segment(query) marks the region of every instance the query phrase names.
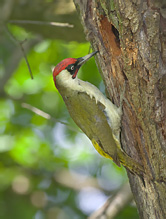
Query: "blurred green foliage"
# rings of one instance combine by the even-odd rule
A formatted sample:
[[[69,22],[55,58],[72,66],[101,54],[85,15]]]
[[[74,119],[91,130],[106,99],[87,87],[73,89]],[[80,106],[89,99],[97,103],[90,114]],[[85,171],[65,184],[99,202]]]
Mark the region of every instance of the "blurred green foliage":
[[[46,218],[51,219],[56,218],[60,219],[75,218],[85,218],[104,203],[111,194],[114,194],[127,179],[126,173],[123,168],[119,168],[109,160],[103,158],[95,151],[87,137],[79,130],[70,117],[63,102],[54,85],[52,77],[52,68],[63,59],[69,57],[80,57],[86,55],[89,51],[90,43],[67,42],[59,40],[43,39],[29,50],[27,56],[35,79],[31,79],[24,57],[19,62],[18,66],[13,67],[13,72],[5,85],[0,97],[0,219],[22,218],[27,219],[31,218],[40,219]],[[103,89],[103,83],[97,69],[93,58],[80,69],[78,77],[88,81]],[[2,39],[0,42],[1,51],[0,62],[0,76],[3,80],[6,60],[10,58],[9,48],[13,48],[12,53],[18,46],[17,44],[15,49],[9,36],[5,39],[8,41],[8,49]],[[98,188],[93,187],[77,188],[77,183],[80,179],[75,178],[75,184],[70,185],[68,176],[66,172],[72,175],[76,173],[82,174],[81,183],[92,177],[98,185]],[[9,30],[17,40],[31,39],[34,37],[32,33],[28,33],[22,28],[15,25],[10,25]],[[138,218],[136,208],[128,206],[117,218]],[[47,113],[50,117],[46,119],[39,115],[39,109],[42,110],[41,114]],[[67,126],[56,121],[67,122]],[[29,105],[29,109],[25,108],[25,103]]]

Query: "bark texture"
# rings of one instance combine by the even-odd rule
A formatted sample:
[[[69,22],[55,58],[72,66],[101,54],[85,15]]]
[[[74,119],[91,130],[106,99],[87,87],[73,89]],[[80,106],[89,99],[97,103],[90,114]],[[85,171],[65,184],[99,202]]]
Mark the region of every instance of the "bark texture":
[[[166,218],[166,137],[166,4],[164,1],[140,0],[136,1],[132,0],[75,0],[76,9],[80,14],[81,19],[87,39],[95,50],[100,50],[97,63],[104,81],[109,98],[117,105],[119,104],[119,98],[121,90],[126,80],[126,92],[125,96],[128,101],[129,105],[124,102],[123,109],[122,128],[121,141],[124,149],[131,157],[139,162],[145,168],[145,176],[143,181],[137,176],[128,173],[131,187],[139,212],[141,218]]]

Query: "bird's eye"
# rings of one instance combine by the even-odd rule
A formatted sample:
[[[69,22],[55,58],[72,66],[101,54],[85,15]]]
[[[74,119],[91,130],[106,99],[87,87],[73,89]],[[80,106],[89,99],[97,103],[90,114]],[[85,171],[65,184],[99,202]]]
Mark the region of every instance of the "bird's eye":
[[[76,65],[71,64],[72,65],[68,65],[66,69],[69,71],[72,76],[74,74],[75,66]]]

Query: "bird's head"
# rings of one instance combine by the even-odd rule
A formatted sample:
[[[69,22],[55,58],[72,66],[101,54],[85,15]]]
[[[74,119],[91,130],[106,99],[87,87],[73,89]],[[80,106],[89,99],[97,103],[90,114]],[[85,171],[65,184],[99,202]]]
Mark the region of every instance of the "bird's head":
[[[67,58],[63,60],[58,64],[56,66],[53,71],[53,77],[55,85],[56,85],[56,80],[58,75],[60,75],[65,69],[65,72],[70,78],[75,79],[79,69],[82,65],[98,52],[99,51],[96,51],[92,53],[80,58],[74,59],[76,58]]]

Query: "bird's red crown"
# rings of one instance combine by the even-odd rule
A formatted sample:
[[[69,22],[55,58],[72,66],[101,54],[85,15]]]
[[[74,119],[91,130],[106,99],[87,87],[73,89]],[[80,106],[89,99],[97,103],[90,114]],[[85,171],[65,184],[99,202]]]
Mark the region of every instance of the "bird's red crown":
[[[53,77],[55,81],[57,75],[63,70],[66,69],[67,66],[71,64],[73,64],[78,60],[74,58],[67,58],[61,61],[61,62],[56,65],[53,71]]]

